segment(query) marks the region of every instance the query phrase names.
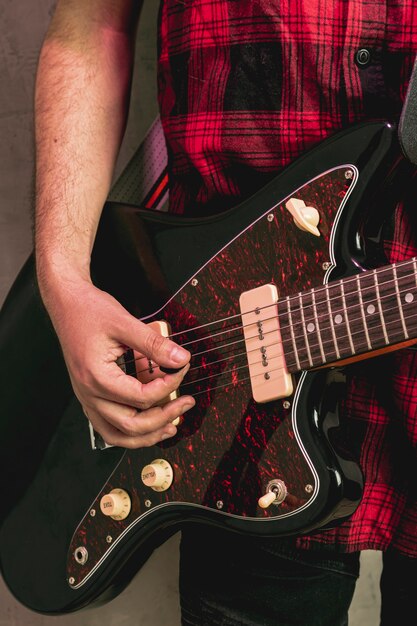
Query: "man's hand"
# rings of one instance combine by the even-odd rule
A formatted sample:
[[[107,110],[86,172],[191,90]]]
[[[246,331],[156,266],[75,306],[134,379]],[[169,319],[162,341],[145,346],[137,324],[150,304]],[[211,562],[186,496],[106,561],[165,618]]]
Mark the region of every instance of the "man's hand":
[[[60,285],[49,308],[53,322],[59,338],[75,393],[93,426],[109,444],[130,448],[150,446],[165,438],[175,435],[176,429],[172,421],[196,404],[191,396],[183,396],[159,406],[161,402],[177,389],[189,367],[189,352],[163,337],[128,313],[113,297],[97,288],[88,281],[67,281]],[[125,352],[126,347],[130,347],[159,365],[181,370],[173,374],[164,374],[146,383],[125,374],[115,361]]]

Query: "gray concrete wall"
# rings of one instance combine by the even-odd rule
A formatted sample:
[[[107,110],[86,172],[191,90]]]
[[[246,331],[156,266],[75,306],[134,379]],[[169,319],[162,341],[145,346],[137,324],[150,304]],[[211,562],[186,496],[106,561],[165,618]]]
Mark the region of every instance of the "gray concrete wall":
[[[33,165],[33,136],[32,107],[34,79],[39,49],[54,5],[54,0],[0,0],[0,278],[0,305],[16,275],[32,248],[31,224]],[[179,626],[177,570],[178,564],[178,536],[175,536],[156,552],[125,591],[108,605],[73,615],[50,618],[32,613],[17,603],[0,580],[0,626],[114,626]],[[158,0],[146,0],[138,36],[137,65],[133,89],[131,114],[117,169],[121,170],[135,150],[156,112],[155,57],[155,29]],[[362,574],[351,612],[351,626],[376,626],[378,622],[378,577],[380,569],[380,558],[378,554],[366,553],[363,559]]]

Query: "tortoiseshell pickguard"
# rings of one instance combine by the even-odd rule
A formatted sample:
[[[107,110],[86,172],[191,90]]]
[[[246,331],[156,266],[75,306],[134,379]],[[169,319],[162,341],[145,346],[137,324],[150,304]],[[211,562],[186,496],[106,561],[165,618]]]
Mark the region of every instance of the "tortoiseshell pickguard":
[[[149,449],[127,450],[76,530],[69,548],[67,570],[71,586],[76,588],[83,584],[117,545],[140,527],[146,528],[147,520],[159,515],[163,526],[171,504],[184,505],[184,519],[189,518],[192,509],[202,508],[221,516],[237,516],[243,519],[257,519],[261,522],[296,514],[307,507],[317,492],[317,479],[312,464],[297,436],[292,415],[292,397],[261,405],[253,402],[239,314],[239,297],[242,292],[267,283],[276,283],[280,298],[322,284],[329,261],[329,240],[336,216],[356,180],[355,170],[349,169],[353,177],[346,176],[347,166],[328,171],[292,194],[320,212],[320,238],[303,231],[296,226],[282,199],[245,230],[212,258],[183,286],[154,318],[168,320],[177,343],[186,344],[193,354],[192,367],[181,388],[181,392],[195,394],[197,405],[184,416],[175,437]],[[173,485],[166,492],[155,492],[141,482],[141,469],[157,457],[167,459],[174,471]],[[99,503],[103,495],[118,487],[125,489],[132,499],[132,511],[124,521],[116,521],[101,514]],[[262,510],[257,501],[273,478],[283,480],[289,493],[282,504]],[[73,555],[80,546],[89,550],[86,564],[77,563]],[[231,322],[238,327],[231,331]]]

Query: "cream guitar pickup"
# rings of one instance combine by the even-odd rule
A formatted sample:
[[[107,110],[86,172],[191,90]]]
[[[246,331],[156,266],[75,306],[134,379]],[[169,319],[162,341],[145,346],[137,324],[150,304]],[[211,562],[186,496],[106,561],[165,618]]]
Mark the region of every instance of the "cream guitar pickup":
[[[239,301],[251,384],[253,397],[256,402],[263,403],[290,396],[293,391],[293,383],[292,378],[287,369],[282,345],[277,308],[278,296],[277,287],[273,284],[266,284],[242,293]]]

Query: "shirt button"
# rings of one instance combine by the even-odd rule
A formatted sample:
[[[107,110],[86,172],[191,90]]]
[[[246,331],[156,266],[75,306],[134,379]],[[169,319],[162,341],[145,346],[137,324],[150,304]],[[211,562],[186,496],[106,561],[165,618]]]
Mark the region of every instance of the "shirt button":
[[[356,64],[360,67],[365,67],[370,64],[371,59],[371,55],[370,51],[366,48],[362,48],[358,50],[357,51],[355,55],[355,60]]]

